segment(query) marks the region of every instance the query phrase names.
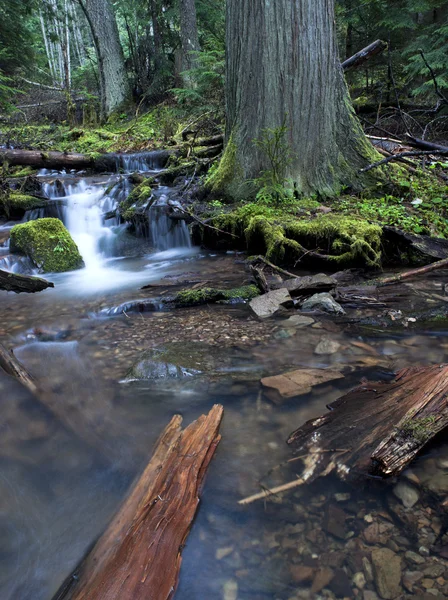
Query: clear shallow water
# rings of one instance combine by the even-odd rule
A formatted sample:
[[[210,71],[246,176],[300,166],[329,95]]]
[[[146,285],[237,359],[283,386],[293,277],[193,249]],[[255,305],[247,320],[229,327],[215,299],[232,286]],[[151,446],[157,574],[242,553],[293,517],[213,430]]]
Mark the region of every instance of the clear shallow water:
[[[151,454],[152,446],[174,413],[180,413],[188,423],[220,401],[224,406],[223,438],[210,468],[199,512],[183,555],[181,578],[176,597],[181,600],[266,600],[326,597],[311,591],[313,580],[297,581],[297,565],[343,570],[350,582],[361,568],[356,557],[369,555],[373,547],[391,547],[403,560],[403,573],[447,562],[432,553],[423,566],[412,564],[404,554],[435,542],[438,513],[423,500],[406,512],[406,518],[418,520],[415,535],[400,512],[389,486],[372,482],[353,488],[330,478],[268,502],[241,508],[237,500],[260,490],[259,479],[292,456],[284,442],[294,428],[326,411],[326,406],[364,377],[379,379],[406,365],[446,362],[448,345],[446,331],[402,331],[375,336],[361,335],[319,318],[314,327],[299,330],[287,324],[286,316],[263,323],[254,321],[246,307],[204,307],[167,313],[127,313],[110,319],[100,315],[101,311],[128,301],[169,294],[181,286],[201,282],[229,287],[240,284],[248,277],[238,255],[209,255],[190,248],[162,250],[131,257],[103,255],[98,244],[94,252],[95,263],[78,272],[54,276],[55,289],[31,296],[0,293],[0,331],[3,342],[10,346],[42,386],[42,403],[35,400],[11,378],[0,376],[1,427],[0,448],[0,598],[4,600],[49,600],[102,530]],[[168,381],[124,382],[129,369],[151,348],[173,343],[188,349],[202,348],[208,358],[215,356],[219,375]],[[260,393],[259,377],[280,373],[300,366],[345,368],[346,379],[316,389],[306,395],[278,407]],[[426,472],[443,489],[448,449],[440,444],[428,450],[411,468],[422,481]],[[327,532],[324,517],[329,506],[337,504],[347,517],[343,539]],[[428,301],[418,293],[439,291],[442,274],[409,288],[409,306]],[[277,469],[262,483],[275,486],[295,478],[299,467],[295,463]],[[368,545],[365,532],[371,521],[391,525],[386,536]],[[315,355],[316,347],[325,337],[341,344],[332,355]],[[434,579],[434,591],[444,594],[444,585]],[[340,493],[351,495],[343,503],[334,498]],[[367,580],[365,588],[373,591],[376,584]],[[80,209],[91,210],[87,201]]]

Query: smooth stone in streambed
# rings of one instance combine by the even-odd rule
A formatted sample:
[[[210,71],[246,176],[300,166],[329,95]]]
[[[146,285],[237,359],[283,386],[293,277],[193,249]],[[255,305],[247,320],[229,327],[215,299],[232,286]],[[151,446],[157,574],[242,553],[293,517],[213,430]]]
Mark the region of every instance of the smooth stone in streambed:
[[[257,297],[250,301],[249,305],[252,310],[259,318],[263,319],[271,317],[283,307],[288,307],[293,305],[292,299],[289,293],[284,287],[280,289],[271,291],[267,293]]]
[[[339,342],[332,340],[328,338],[323,338],[318,344],[314,350],[314,354],[319,355],[331,355],[335,353],[339,350],[341,346]]]
[[[374,569],[374,574],[375,584],[380,597],[386,600],[392,600],[396,598],[402,593],[401,580],[401,557],[388,548],[375,548],[372,552],[372,561]]]
[[[275,403],[280,404],[289,399],[309,393],[313,387],[334,380],[343,378],[343,375],[338,371],[330,369],[298,369],[296,370],[275,376],[263,378],[261,381],[265,394]]]
[[[334,314],[344,315],[345,313],[344,309],[333,298],[330,293],[318,293],[320,294],[315,294],[306,300],[302,305],[302,310],[318,310]]]
[[[283,322],[282,325],[289,328],[290,327],[302,328],[314,324],[315,320],[313,318],[302,315],[294,315],[288,319]]]
[[[403,585],[408,592],[412,593],[414,589],[414,585],[423,579],[424,573],[420,571],[405,571],[403,575]]]
[[[223,590],[223,600],[237,600],[238,596],[238,583],[234,580],[228,580],[224,583]]]
[[[393,490],[394,495],[402,501],[403,505],[407,508],[411,508],[418,502],[420,495],[418,491],[415,487],[404,481],[399,481],[395,486]]]

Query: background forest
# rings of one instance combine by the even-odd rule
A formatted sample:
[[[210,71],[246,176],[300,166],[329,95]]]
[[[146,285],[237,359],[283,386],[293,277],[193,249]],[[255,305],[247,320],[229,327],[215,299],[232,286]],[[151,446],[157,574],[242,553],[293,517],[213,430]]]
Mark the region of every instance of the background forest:
[[[163,103],[189,112],[210,110],[219,121],[224,115],[225,0],[44,0],[4,0],[0,7],[0,100],[3,116],[17,123],[41,121],[95,124],[114,113],[114,120],[142,113],[153,105]],[[411,126],[415,104],[434,109],[438,99],[434,87],[435,75],[440,96],[448,89],[448,4],[442,0],[338,0],[337,5],[337,21],[341,61],[378,38],[388,42],[388,51],[347,75],[357,112],[382,111],[382,118],[394,118],[398,101],[410,109],[407,126]],[[434,113],[425,124],[426,130],[416,132],[433,138],[442,135],[448,116]]]

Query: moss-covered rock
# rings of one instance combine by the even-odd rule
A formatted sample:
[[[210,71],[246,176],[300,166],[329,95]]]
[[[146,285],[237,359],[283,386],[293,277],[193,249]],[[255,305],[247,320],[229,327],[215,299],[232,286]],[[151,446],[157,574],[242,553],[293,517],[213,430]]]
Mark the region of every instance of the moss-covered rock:
[[[0,216],[13,219],[21,219],[24,215],[26,211],[41,208],[47,203],[43,198],[37,198],[33,196],[14,191],[9,192],[6,192],[0,195]]]
[[[135,215],[136,210],[145,206],[150,198],[151,197],[153,188],[157,186],[155,180],[153,177],[146,179],[134,187],[128,197],[119,204],[118,210],[122,218],[126,221],[132,220]]]
[[[11,231],[10,244],[11,251],[24,254],[29,257],[42,273],[51,272],[63,272],[78,269],[84,266],[83,260],[74,241],[60,220],[53,218],[43,218],[14,226]]]
[[[221,302],[226,303],[249,301],[261,294],[255,284],[227,290],[212,288],[204,288],[196,290],[185,290],[177,293],[171,301],[177,308],[196,306],[205,304]]]

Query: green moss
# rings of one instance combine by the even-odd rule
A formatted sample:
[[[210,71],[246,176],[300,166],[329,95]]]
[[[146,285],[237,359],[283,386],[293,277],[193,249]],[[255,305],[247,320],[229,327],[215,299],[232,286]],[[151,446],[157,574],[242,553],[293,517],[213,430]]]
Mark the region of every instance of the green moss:
[[[211,168],[205,182],[206,187],[213,193],[221,193],[226,194],[226,190],[233,180],[238,169],[238,166],[236,162],[237,152],[237,148],[234,139],[234,134],[232,134],[226,145],[223,155],[219,163]]]
[[[35,176],[38,172],[38,170],[31,167],[19,167],[12,169],[12,171],[11,176],[15,178],[21,178],[31,176]]]
[[[11,251],[26,254],[42,272],[61,272],[74,270],[83,267],[83,261],[77,247],[69,233],[60,220],[53,218],[43,218],[14,226],[11,231]]]
[[[213,288],[204,288],[196,290],[185,290],[177,293],[172,301],[176,307],[188,307],[211,303],[224,302],[234,302],[238,300],[245,301],[250,301],[261,293],[255,285],[249,285],[238,288],[234,288],[229,290],[225,290]]]
[[[26,211],[39,208],[45,205],[45,200],[28,195],[13,191],[6,192],[0,195],[0,214],[6,216],[7,218],[22,217]]]
[[[224,236],[216,230],[202,230],[204,244],[219,248],[219,243],[224,237],[226,244],[232,247],[243,247],[251,253],[263,253],[269,259],[278,263],[293,264],[303,257],[305,263],[309,250],[324,256],[327,263],[332,263],[337,267],[356,264],[377,267],[381,265],[381,245],[382,231],[381,227],[358,218],[331,214],[314,217],[307,215],[294,215],[253,204],[249,204],[231,212],[217,216],[212,221],[213,226],[237,237]],[[316,261],[314,255],[310,260]]]
[[[435,416],[430,416],[428,417],[423,417],[415,419],[411,417],[401,425],[398,429],[399,434],[407,439],[416,441],[419,445],[426,443],[434,434],[434,426],[436,422]]]
[[[156,184],[154,178],[148,178],[141,183],[135,186],[127,198],[120,203],[118,210],[123,219],[130,220],[135,214],[135,210],[147,203],[152,194],[152,191]]]

